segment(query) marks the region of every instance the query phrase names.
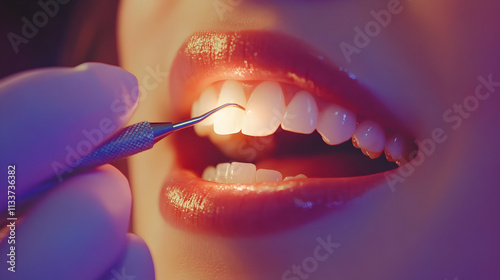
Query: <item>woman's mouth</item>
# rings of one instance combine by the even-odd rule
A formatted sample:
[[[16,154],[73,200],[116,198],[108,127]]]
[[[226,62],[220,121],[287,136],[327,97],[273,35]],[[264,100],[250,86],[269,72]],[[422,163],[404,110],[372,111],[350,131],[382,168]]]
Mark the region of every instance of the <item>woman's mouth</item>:
[[[187,132],[172,136],[177,154],[176,160],[178,169],[169,175],[160,195],[160,208],[165,219],[175,226],[197,232],[225,235],[252,235],[269,233],[299,225],[345,205],[349,201],[384,182],[384,172],[389,172],[408,160],[410,151],[415,149],[410,130],[396,119],[369,90],[362,86],[354,75],[337,66],[326,57],[302,41],[285,35],[262,31],[242,31],[238,32],[206,32],[194,34],[182,46],[174,62],[171,73],[171,88],[174,104],[182,104],[174,109],[178,116],[199,115],[224,103],[237,103],[245,107],[245,111],[228,107],[195,126],[195,132]]]

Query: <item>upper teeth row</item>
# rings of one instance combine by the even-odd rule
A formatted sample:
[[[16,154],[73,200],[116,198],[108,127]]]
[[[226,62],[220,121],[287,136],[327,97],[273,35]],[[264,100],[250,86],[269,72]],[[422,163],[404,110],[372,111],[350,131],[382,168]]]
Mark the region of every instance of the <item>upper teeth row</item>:
[[[365,120],[358,124],[354,113],[338,105],[319,103],[309,92],[302,90],[294,94],[289,103],[285,105],[285,96],[281,86],[278,82],[265,81],[259,84],[247,99],[243,87],[238,81],[229,80],[224,82],[218,95],[213,85],[204,91],[193,105],[191,115],[197,116],[225,103],[237,103],[245,107],[245,111],[235,108],[227,108],[218,112],[195,126],[195,130],[198,135],[203,136],[213,133],[224,135],[241,132],[246,135],[255,136],[266,136],[274,133],[281,124],[283,130],[306,134],[312,133],[315,129],[319,132],[325,142],[330,145],[335,145],[345,142],[352,137],[355,146],[361,148],[365,154],[373,158],[378,157],[386,148],[386,153],[390,154],[389,158],[395,161],[403,158],[404,144],[400,137],[386,138],[384,131],[376,122]]]

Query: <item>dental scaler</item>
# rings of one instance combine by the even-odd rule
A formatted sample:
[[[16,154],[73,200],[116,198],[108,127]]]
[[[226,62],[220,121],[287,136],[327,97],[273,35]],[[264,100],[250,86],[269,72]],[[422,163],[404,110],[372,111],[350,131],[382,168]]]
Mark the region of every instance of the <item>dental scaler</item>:
[[[175,123],[168,122],[160,123],[141,122],[124,128],[115,136],[102,145],[90,154],[82,158],[77,167],[84,169],[94,167],[121,159],[152,148],[154,144],[172,133],[197,124],[216,112],[226,107],[232,106],[244,110],[246,109],[237,103],[226,103],[202,115],[181,122]]]
[[[146,121],[135,124],[124,128],[113,137],[88,155],[78,160],[75,164],[77,170],[85,170],[118,160],[141,152],[152,148],[154,144],[169,135],[180,130],[194,125],[202,121],[221,109],[232,106],[244,110],[246,109],[237,103],[226,103],[200,116],[176,123],[167,122],[159,123],[151,123]],[[58,178],[54,178],[42,184],[30,192],[18,198],[19,204],[37,195],[54,186],[70,173],[74,170],[66,170],[67,174],[58,174]]]

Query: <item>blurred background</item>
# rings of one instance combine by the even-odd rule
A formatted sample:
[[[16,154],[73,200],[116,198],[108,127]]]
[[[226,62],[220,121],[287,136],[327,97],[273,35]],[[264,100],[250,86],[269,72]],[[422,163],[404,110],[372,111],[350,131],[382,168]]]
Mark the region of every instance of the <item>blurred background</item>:
[[[119,65],[116,41],[116,23],[119,0],[109,0],[103,1],[91,0],[3,0],[0,3],[0,34],[2,38],[0,42],[0,79],[18,72],[36,68],[59,66],[75,66],[87,61],[101,62],[113,65]],[[34,25],[37,31],[33,32],[32,38],[26,38],[23,34],[23,28],[26,20],[33,25],[37,19],[40,27]],[[125,159],[112,163],[128,177],[128,165]],[[17,52],[8,34],[15,34],[24,38],[26,43],[18,43]],[[53,16],[49,15],[42,6],[45,6]],[[46,21],[42,13],[46,15]]]
[[[119,0],[108,0],[104,1],[92,0],[2,0],[0,4],[0,33],[2,37],[0,48],[0,78],[25,70],[42,67],[57,66],[75,66],[86,61],[97,61],[115,65],[118,64],[116,45],[116,17]],[[31,38],[24,37],[22,31],[24,23],[23,18],[27,19],[31,24],[37,19],[40,26]],[[13,33],[26,39],[25,43],[19,43],[17,54],[8,33]],[[43,5],[54,12],[51,16],[44,10]],[[46,21],[42,12],[48,17]]]

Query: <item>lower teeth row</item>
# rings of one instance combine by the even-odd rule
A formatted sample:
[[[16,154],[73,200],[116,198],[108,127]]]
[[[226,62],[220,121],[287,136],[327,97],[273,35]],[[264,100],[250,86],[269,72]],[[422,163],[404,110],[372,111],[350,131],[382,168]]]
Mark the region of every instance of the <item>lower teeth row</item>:
[[[279,171],[267,169],[259,169],[257,170],[255,165],[251,163],[231,162],[233,163],[221,163],[217,165],[217,167],[210,166],[205,169],[201,177],[205,180],[221,183],[249,183],[268,182],[292,180],[293,179],[307,178],[305,175],[301,174],[294,176],[285,177],[284,180],[282,175]]]

